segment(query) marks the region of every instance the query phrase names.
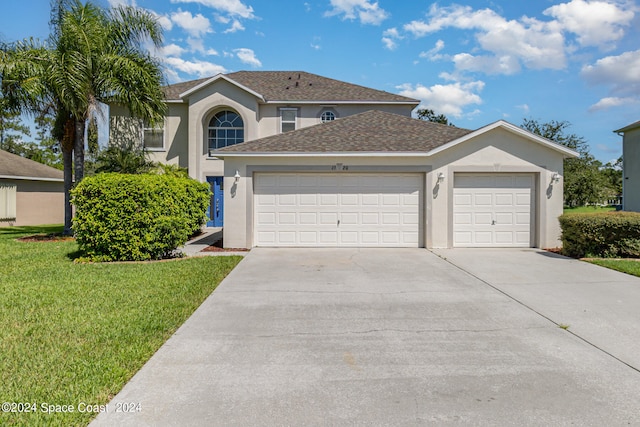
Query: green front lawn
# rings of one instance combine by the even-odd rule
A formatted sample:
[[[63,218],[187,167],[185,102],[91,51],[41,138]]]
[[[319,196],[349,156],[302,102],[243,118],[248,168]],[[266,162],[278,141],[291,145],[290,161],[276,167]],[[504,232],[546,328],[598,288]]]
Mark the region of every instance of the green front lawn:
[[[571,208],[565,207],[563,213],[567,214],[568,213],[598,213],[615,211],[616,210],[614,206],[582,206],[578,207]]]
[[[588,262],[608,268],[626,273],[640,277],[640,260],[630,260],[608,259],[589,259]]]
[[[229,256],[192,258],[163,262],[107,264],[76,264],[71,259],[78,246],[74,241],[60,241],[27,243],[16,241],[17,237],[44,232],[60,231],[59,227],[16,227],[0,229],[0,402],[10,402],[35,404],[35,413],[15,413],[0,411],[0,425],[86,425],[96,414],[78,412],[78,404],[105,405],[194,311],[242,258]],[[71,405],[76,412],[46,414],[47,405]]]

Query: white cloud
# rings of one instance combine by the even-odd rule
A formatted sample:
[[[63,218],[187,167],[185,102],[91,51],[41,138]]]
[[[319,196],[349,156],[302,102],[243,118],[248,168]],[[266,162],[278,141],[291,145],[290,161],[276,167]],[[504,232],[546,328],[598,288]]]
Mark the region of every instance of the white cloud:
[[[581,71],[581,75],[590,85],[603,85],[609,87],[611,96],[603,98],[589,108],[590,111],[597,111],[630,104],[640,103],[640,50],[625,52],[619,55],[605,57],[598,60],[595,64],[584,66]]]
[[[136,1],[134,0],[108,0],[108,2],[111,7],[115,7],[123,5],[124,6],[130,6],[137,7]]]
[[[558,4],[546,9],[543,13],[556,19],[561,24],[562,28],[576,34],[579,44],[583,46],[597,46],[604,47],[624,36],[624,27],[629,26],[634,17],[634,10],[626,9],[611,1],[571,0],[570,2]]]
[[[171,31],[173,27],[173,23],[169,17],[165,15],[156,15],[156,20],[157,18],[158,22],[165,31]]]
[[[321,45],[320,44],[316,44],[312,43],[309,45],[315,50],[319,50],[321,49]]]
[[[248,48],[240,48],[238,49],[233,49],[236,55],[240,61],[253,67],[261,67],[262,65],[261,61],[257,59],[253,50]]]
[[[204,53],[205,51],[204,40],[201,38],[196,38],[188,37],[186,41],[190,49],[190,51],[195,52],[200,52]]]
[[[522,110],[523,113],[525,114],[529,114],[530,110],[530,109],[529,105],[525,103],[526,104],[517,105],[516,108]]]
[[[403,29],[418,38],[448,28],[476,31],[475,37],[481,47],[489,55],[472,55],[464,52],[453,57],[457,59],[456,65],[462,70],[487,72],[493,74],[511,74],[518,71],[522,65],[532,69],[562,69],[566,67],[564,39],[558,22],[543,22],[532,18],[524,17],[519,20],[507,20],[490,9],[474,10],[469,6],[454,5],[450,7],[440,7],[435,3],[430,9],[427,21],[416,20],[404,25]]]
[[[242,31],[246,29],[245,28],[238,20],[234,20],[231,27],[230,27],[224,31],[225,35],[227,33],[234,33],[238,31]]]
[[[438,40],[433,48],[428,51],[420,52],[419,57],[423,58],[427,58],[430,60],[437,60],[443,57],[439,53],[445,46],[445,44],[443,40]]]
[[[164,58],[165,63],[166,63],[175,70],[183,72],[190,75],[196,75],[199,77],[205,77],[218,74],[219,73],[226,73],[227,71],[223,66],[208,62],[196,60],[197,61],[189,61],[173,57]],[[169,74],[174,76],[176,75],[175,71]]]
[[[488,74],[496,74],[511,75],[520,71],[521,67],[519,62],[515,57],[508,55],[504,55],[499,57],[495,56],[474,56],[467,53],[453,55],[452,59],[458,71],[479,71]]]
[[[217,56],[220,54],[215,49],[211,48],[205,52],[206,55],[213,56]]]
[[[171,0],[171,3],[195,3],[212,8],[232,16],[238,16],[247,19],[251,19],[255,17],[253,13],[253,8],[244,4],[239,0]]]
[[[590,112],[605,110],[626,105],[636,104],[640,103],[640,101],[638,98],[628,97],[623,98],[617,97],[605,97],[589,107]]]
[[[613,86],[615,91],[619,91],[636,90],[640,89],[640,50],[629,51],[616,56],[609,56],[598,60],[595,64],[584,66],[581,71],[581,75],[591,84],[603,84]]]
[[[183,11],[179,9],[178,11],[171,14],[171,21],[182,28],[188,33],[194,37],[200,37],[205,34],[212,32],[210,20],[201,14],[193,15],[188,11]]]
[[[401,95],[415,98],[421,100],[420,108],[430,108],[439,114],[443,114],[460,118],[463,114],[463,109],[470,105],[477,105],[482,103],[482,99],[478,94],[484,87],[484,82],[480,81],[473,81],[465,83],[458,82],[444,85],[439,84],[428,87],[418,84],[414,86],[410,84],[404,84],[397,87],[400,91]]]
[[[382,41],[386,48],[390,50],[393,50],[397,48],[397,41],[403,38],[398,32],[397,28],[393,27],[386,30],[383,33]]]
[[[228,17],[224,16],[217,14],[216,14],[215,18],[216,22],[218,22],[223,24],[227,24],[232,20]]]
[[[167,57],[171,56],[176,57],[180,57],[185,51],[185,49],[175,44],[171,44],[164,46],[161,50],[161,55]]]
[[[325,16],[345,15],[342,18],[352,20],[359,19],[362,24],[367,24],[378,25],[383,21],[389,17],[389,13],[379,7],[378,2],[372,2],[369,0],[329,0],[333,9],[325,13]]]

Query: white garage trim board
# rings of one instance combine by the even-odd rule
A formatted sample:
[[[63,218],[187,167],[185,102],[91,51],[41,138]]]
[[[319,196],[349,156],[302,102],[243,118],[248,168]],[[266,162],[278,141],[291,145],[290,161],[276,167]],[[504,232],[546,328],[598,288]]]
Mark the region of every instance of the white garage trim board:
[[[397,173],[257,173],[254,177],[254,246],[399,247],[418,247],[422,245],[423,221],[423,174]]]

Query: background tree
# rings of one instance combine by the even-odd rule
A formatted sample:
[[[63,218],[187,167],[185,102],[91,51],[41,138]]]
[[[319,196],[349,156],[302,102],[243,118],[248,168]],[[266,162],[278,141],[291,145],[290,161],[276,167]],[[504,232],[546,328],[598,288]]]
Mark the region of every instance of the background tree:
[[[444,114],[437,114],[431,109],[427,109],[426,108],[417,110],[417,118],[423,120],[442,124],[450,126],[454,126]]]
[[[16,111],[12,111],[8,105],[8,100],[0,94],[0,149],[11,152],[15,154],[21,155],[23,154],[21,144],[24,136],[30,136],[30,128],[22,123],[20,113]]]
[[[132,115],[153,125],[161,123],[165,109],[164,97],[161,89],[163,78],[159,62],[150,55],[146,46],[149,40],[158,48],[162,43],[162,29],[155,17],[142,9],[126,6],[104,9],[90,2],[84,4],[79,0],[53,0],[52,5],[52,33],[46,44],[30,39],[4,46],[0,53],[0,75],[4,92],[10,95],[12,108],[36,114],[44,110],[46,106],[55,106],[54,136],[60,143],[65,174],[65,233],[71,233],[71,210],[69,194],[73,172],[77,184],[84,177],[85,127],[87,122],[99,108],[100,103],[117,103],[129,109]]]
[[[521,127],[533,133],[558,143],[576,151],[580,154],[577,158],[564,159],[564,204],[570,207],[601,203],[612,197],[616,196],[616,191],[610,184],[606,177],[601,171],[603,165],[590,154],[587,142],[583,137],[565,131],[572,125],[568,122],[552,120],[545,123],[541,123],[534,119],[524,119]]]

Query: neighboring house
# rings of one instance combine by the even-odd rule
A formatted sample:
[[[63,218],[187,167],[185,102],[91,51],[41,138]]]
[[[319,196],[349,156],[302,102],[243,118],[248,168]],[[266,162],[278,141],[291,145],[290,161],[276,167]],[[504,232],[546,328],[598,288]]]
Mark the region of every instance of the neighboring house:
[[[211,220],[207,225],[224,226],[224,247],[284,246],[491,247],[560,247],[558,217],[563,211],[562,175],[564,158],[577,156],[576,152],[503,121],[472,131],[410,118],[418,100],[302,72],[240,72],[172,85],[165,88],[169,111],[162,130],[148,128],[128,116],[124,109],[111,105],[111,141],[138,135],[155,160],[187,167],[191,177],[212,183]]]
[[[640,121],[639,121],[617,130],[613,132],[623,135],[623,210],[640,212]]]
[[[213,154],[214,150],[232,145],[346,117],[350,115],[373,109],[409,116],[420,101],[399,95],[352,84],[300,71],[241,71],[172,85],[165,87],[168,108],[168,112],[163,129],[151,129],[130,118],[127,111],[116,105],[110,105],[110,136],[112,142],[118,143],[121,138],[129,139],[132,134],[139,134],[150,154],[152,160],[188,168],[189,175],[198,180],[211,183],[213,195],[210,210],[209,226],[222,226],[224,216],[223,181],[224,169],[223,162]]]
[[[0,150],[0,226],[13,225],[18,226],[31,225],[60,224],[64,223],[64,193],[63,172],[59,170],[5,151]]]

